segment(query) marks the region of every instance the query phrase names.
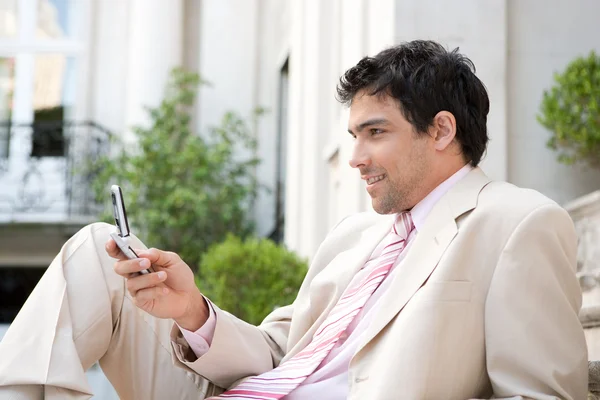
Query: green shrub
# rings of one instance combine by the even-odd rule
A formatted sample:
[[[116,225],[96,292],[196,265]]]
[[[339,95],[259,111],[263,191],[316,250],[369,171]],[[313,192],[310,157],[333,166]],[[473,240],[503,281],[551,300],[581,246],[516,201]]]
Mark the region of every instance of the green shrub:
[[[292,252],[267,239],[248,238],[243,241],[238,236],[228,235],[226,240],[222,243],[212,246],[202,259],[201,266],[202,276],[196,278],[197,285],[203,293],[221,308],[252,324],[258,325],[275,307],[291,304],[294,300],[307,270],[307,262]]]
[[[257,144],[248,123],[233,113],[225,114],[220,125],[212,129],[205,138],[197,134],[191,128],[190,108],[193,104],[196,91],[201,81],[198,75],[179,69],[174,69],[164,99],[158,107],[149,109],[150,123],[148,127],[134,126],[136,142],[127,149],[119,143],[121,150],[115,156],[103,158],[93,164],[94,190],[97,199],[106,205],[104,220],[112,222],[112,210],[108,193],[111,184],[122,185],[132,231],[150,246],[176,252],[196,271],[203,254],[211,244],[221,242],[229,231],[244,237],[254,231],[250,212],[259,188],[255,174],[255,167],[259,161],[255,154]]]
[[[555,74],[555,85],[549,90],[544,92],[537,121],[551,131],[552,135],[547,144],[549,148],[559,151],[558,160],[566,164],[572,164],[577,161],[585,161],[590,165],[596,167],[600,166],[600,57],[593,51],[586,57],[581,57],[572,61],[562,73]]]

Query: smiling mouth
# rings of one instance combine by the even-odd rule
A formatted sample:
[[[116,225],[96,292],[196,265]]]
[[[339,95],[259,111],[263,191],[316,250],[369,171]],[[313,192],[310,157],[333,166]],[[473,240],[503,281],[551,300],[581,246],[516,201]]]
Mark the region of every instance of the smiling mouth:
[[[385,174],[382,175],[374,177],[372,177],[366,180],[366,183],[369,185],[371,185],[384,179],[385,178]]]

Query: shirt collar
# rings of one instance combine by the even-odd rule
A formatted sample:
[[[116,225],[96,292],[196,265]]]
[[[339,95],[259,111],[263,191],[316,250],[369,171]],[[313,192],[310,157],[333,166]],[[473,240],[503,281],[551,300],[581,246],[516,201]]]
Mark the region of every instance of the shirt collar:
[[[467,164],[439,185],[427,195],[427,196],[414,206],[410,212],[416,230],[418,231],[422,228],[429,213],[442,196],[451,189],[454,185],[468,174],[473,168],[470,164]]]

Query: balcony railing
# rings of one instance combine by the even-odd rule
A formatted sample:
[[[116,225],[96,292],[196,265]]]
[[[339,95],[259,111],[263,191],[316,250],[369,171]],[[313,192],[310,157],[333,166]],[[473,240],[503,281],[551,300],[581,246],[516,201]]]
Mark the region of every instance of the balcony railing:
[[[0,122],[0,222],[62,222],[94,218],[99,210],[99,205],[95,202],[91,187],[95,175],[89,167],[91,161],[108,154],[111,134],[108,130],[93,122],[46,121],[27,124]]]

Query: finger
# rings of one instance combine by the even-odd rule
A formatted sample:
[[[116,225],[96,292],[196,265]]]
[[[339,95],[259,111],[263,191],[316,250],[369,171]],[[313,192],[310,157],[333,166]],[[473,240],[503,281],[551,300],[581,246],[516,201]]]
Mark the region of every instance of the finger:
[[[128,279],[126,285],[129,292],[134,298],[137,292],[144,289],[156,286],[165,280],[167,275],[165,271],[159,271],[161,272],[141,275]]]
[[[146,258],[154,265],[162,267],[168,267],[182,260],[177,254],[172,252],[164,251],[154,248],[146,249],[135,249],[136,254],[140,257]]]
[[[111,238],[109,238],[105,245],[105,249],[109,256],[113,258],[124,259],[126,259],[125,255],[124,255],[118,247],[115,241]]]
[[[128,259],[117,261],[114,265],[114,269],[116,273],[127,278],[132,274],[137,273],[145,269],[150,268],[150,263],[148,259],[142,258],[139,258],[130,260]]]
[[[139,290],[133,298],[136,306],[140,307],[149,302],[165,295],[169,293],[169,289],[165,287],[154,287],[150,288]]]

